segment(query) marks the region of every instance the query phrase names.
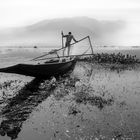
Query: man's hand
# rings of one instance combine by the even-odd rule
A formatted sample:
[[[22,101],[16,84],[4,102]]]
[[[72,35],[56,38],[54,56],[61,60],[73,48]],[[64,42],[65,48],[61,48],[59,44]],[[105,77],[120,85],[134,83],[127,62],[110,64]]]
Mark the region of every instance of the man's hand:
[[[61,33],[62,37],[63,35],[63,30]]]

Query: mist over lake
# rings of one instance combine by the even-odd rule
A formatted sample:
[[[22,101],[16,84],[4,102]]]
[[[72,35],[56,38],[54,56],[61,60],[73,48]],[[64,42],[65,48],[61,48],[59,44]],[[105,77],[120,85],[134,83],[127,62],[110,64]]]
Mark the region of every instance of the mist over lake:
[[[51,46],[53,47],[47,46],[37,46],[37,48],[34,48],[34,46],[24,46],[18,47],[11,46],[7,47],[1,47],[0,50],[0,67],[6,66],[14,64],[16,64],[28,61],[38,56],[45,54],[54,49],[59,49],[62,47],[56,46],[57,47]],[[93,46],[93,49],[94,53],[116,53],[116,54],[120,52],[123,54],[129,54],[133,56],[136,55],[136,56],[139,60],[140,56],[140,49],[138,48],[134,48],[130,46],[131,47],[117,46],[112,46],[114,47],[109,46],[103,47],[105,46]],[[83,53],[88,47],[89,46],[78,46],[79,48],[77,50],[73,48],[72,49],[72,54],[76,54],[75,55]],[[88,52],[91,53],[91,52],[92,51]],[[76,48],[75,45],[74,47]]]

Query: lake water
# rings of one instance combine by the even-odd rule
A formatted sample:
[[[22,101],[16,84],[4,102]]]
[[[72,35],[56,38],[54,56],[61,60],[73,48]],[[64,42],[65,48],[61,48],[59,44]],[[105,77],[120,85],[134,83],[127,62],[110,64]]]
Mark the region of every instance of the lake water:
[[[22,140],[39,140],[37,139],[46,140],[115,140],[139,140],[140,138],[140,65],[132,66],[128,66],[122,70],[119,66],[112,70],[110,65],[105,65],[93,64],[86,62],[78,62],[73,72],[70,77],[66,77],[58,80],[55,88],[48,89],[49,81],[43,81],[39,79],[34,79],[33,77],[29,77],[13,74],[8,74],[0,73],[0,78],[0,140],[7,140],[11,139]],[[6,64],[12,64],[23,61],[26,57],[27,60],[42,54],[44,50],[38,51],[37,49],[25,50],[9,50],[9,53],[1,53],[0,65],[2,66]],[[128,51],[124,50],[121,52],[125,53],[136,54],[139,58],[139,50]],[[79,79],[78,81],[74,79]]]
[[[3,48],[0,48],[0,67],[2,67],[19,63],[23,63],[24,62],[29,61],[34,58],[41,55],[45,54],[51,50],[57,48],[39,47],[41,48],[25,47],[20,48],[18,47],[7,47]],[[135,54],[139,60],[140,58],[140,49],[138,48],[131,48],[127,49],[121,48],[122,49],[116,48],[107,48],[93,47],[94,54],[95,53],[116,53],[121,52],[123,54],[129,54],[134,56]],[[82,47],[77,49],[72,48],[72,54],[82,54],[88,48]],[[89,49],[90,50],[85,53],[91,53],[91,50]]]

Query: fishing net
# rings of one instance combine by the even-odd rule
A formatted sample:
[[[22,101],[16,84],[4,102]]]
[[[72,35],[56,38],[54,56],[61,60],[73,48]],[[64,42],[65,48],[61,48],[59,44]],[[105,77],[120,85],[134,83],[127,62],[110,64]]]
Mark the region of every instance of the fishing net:
[[[85,39],[71,46],[70,56],[71,55],[81,55],[88,54],[92,54],[92,51],[89,40],[88,38]]]
[[[90,39],[88,36],[84,38],[75,43],[76,42],[72,43],[71,43],[69,56],[74,56],[85,55],[92,54],[93,52],[92,46],[90,40]],[[35,60],[54,58],[59,58],[64,56],[68,56],[68,47],[63,46],[65,47],[56,50],[52,50],[46,54],[39,57],[35,58]]]

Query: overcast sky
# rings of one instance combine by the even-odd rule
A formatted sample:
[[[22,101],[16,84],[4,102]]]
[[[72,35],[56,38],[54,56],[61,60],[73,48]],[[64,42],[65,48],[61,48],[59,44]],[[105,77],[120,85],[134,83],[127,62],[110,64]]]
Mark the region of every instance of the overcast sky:
[[[131,21],[136,20],[138,20],[137,23],[140,19],[140,18],[138,19],[140,11],[140,0],[0,0],[0,27],[20,26],[34,23],[43,19],[47,19],[65,17],[82,16],[86,16],[101,19],[111,19],[109,20],[116,19],[126,19]]]
[[[67,17],[82,16],[86,16],[97,19],[98,20],[122,20],[126,21],[129,26],[124,34],[124,36],[128,38],[128,43],[130,38],[131,38],[131,42],[135,42],[136,44],[140,44],[139,38],[140,34],[140,0],[0,0],[0,28],[23,26],[35,23],[42,20],[47,19],[60,18]]]

